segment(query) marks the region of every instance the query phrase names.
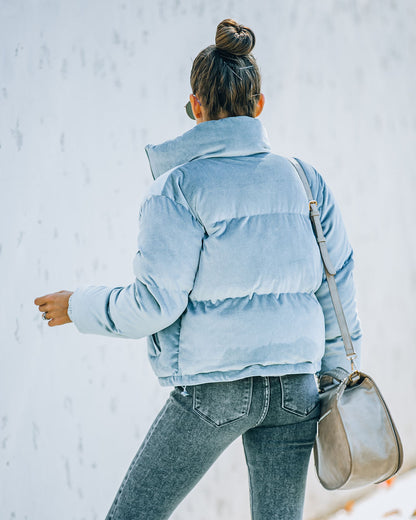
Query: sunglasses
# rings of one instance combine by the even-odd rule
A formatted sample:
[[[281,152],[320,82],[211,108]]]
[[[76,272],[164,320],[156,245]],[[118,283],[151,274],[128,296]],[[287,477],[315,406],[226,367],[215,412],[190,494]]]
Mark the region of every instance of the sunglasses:
[[[186,113],[191,119],[195,120],[195,118],[193,114],[192,107],[190,102],[189,100],[185,106]]]
[[[186,113],[192,120],[196,120],[195,119],[192,109],[191,103],[189,100],[185,106]],[[200,101],[198,99],[195,95],[192,96],[195,98],[199,105],[201,105]]]

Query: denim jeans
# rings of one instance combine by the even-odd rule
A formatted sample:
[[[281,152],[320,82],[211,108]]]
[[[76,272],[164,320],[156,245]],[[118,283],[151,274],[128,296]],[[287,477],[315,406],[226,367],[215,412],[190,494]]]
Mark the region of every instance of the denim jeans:
[[[175,388],[155,420],[130,466],[105,520],[167,520],[177,506],[197,483],[223,451],[238,437],[242,437],[249,478],[251,512],[253,520],[301,520],[308,464],[316,433],[316,427],[319,414],[319,398],[314,376],[310,374],[297,374],[278,377],[252,377],[230,382],[211,383]]]

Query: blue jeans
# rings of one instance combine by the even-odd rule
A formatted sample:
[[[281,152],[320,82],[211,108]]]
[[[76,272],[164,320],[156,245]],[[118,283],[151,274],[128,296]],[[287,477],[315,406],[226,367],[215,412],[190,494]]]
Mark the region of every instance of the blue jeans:
[[[314,376],[310,373],[277,377],[252,377],[235,381],[187,386],[184,392],[181,386],[175,388],[151,427],[138,452],[134,458],[105,520],[167,520],[177,506],[197,483],[223,451],[241,434],[249,473],[250,500],[252,520],[301,520],[302,516],[306,478],[311,449],[314,443],[319,412],[319,398]]]

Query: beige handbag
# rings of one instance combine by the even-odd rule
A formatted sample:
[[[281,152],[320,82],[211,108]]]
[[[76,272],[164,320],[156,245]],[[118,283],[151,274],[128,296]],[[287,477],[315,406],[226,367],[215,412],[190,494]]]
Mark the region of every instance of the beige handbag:
[[[335,281],[335,271],[330,261],[321,223],[317,203],[314,199],[306,176],[300,163],[295,159],[290,159],[303,184],[309,200],[310,216],[314,232],[318,242],[331,296],[341,333],[347,357],[351,362],[352,373],[348,374],[345,370],[338,368],[324,374],[320,380],[320,394],[321,412],[314,449],[315,466],[319,480],[326,489],[350,489],[374,483],[383,482],[391,477],[400,469],[403,459],[403,450],[400,438],[384,399],[372,378],[356,369],[354,363],[356,356]]]

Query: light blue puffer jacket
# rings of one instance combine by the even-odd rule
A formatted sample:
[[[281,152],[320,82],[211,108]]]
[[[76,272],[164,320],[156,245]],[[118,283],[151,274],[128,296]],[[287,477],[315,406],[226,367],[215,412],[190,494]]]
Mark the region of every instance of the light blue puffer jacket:
[[[81,332],[132,338],[148,337],[148,352],[152,366],[162,385],[187,385],[218,381],[227,381],[255,375],[270,376],[294,373],[314,373],[338,366],[349,368],[332,306],[319,252],[309,219],[307,197],[296,171],[287,159],[271,153],[266,133],[259,119],[244,117],[233,117],[201,123],[180,137],[157,146],[148,145],[146,149],[155,181],[141,205],[138,249],[134,262],[135,281],[127,287],[89,287],[76,290],[70,300],[69,316]],[[322,177],[309,165],[303,163],[320,210],[331,259],[337,271],[336,279],[356,349],[359,354],[361,334],[355,303],[352,252],[338,208]]]

